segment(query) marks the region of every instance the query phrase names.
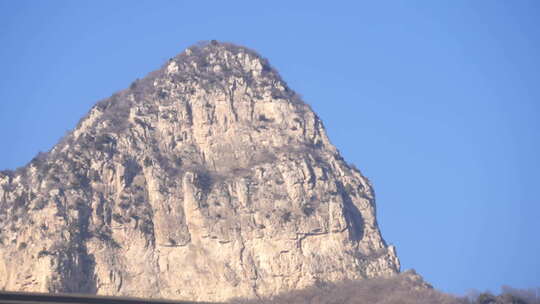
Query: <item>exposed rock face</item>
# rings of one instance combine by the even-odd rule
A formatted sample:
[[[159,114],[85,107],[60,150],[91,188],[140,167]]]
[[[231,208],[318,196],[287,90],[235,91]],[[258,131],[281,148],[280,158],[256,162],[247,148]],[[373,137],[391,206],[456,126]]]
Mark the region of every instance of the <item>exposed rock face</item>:
[[[215,301],[236,297],[266,296],[327,281],[390,275],[400,271],[394,247],[386,245],[377,226],[373,191],[367,179],[345,162],[328,139],[320,120],[281,79],[266,61],[250,50],[232,45],[214,42],[210,44],[192,47],[168,62],[164,67],[93,107],[73,132],[47,154],[41,154],[18,172],[0,172],[0,289],[26,291],[73,292]]]

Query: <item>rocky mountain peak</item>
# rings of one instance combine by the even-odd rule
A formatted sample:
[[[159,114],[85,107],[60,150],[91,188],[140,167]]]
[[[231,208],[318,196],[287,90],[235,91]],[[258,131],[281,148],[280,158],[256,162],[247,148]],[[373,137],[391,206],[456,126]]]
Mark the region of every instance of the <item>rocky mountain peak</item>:
[[[187,71],[192,71],[196,74],[209,74],[215,77],[221,77],[235,74],[239,76],[245,76],[250,74],[254,77],[258,77],[265,73],[268,78],[279,78],[274,72],[267,61],[254,51],[247,48],[227,43],[221,43],[214,41],[207,43],[203,43],[190,47],[171,60],[167,66],[167,72],[178,73],[177,65],[184,73]]]
[[[72,292],[214,301],[226,300],[234,296],[257,297],[270,295],[323,282],[391,275],[400,271],[395,249],[384,242],[377,225],[374,196],[370,183],[359,171],[345,162],[328,139],[321,121],[263,58],[247,48],[215,41],[191,47],[169,61],[160,69],[94,106],[73,131],[48,153],[39,155],[22,170],[0,174],[0,275],[0,289],[28,291]]]

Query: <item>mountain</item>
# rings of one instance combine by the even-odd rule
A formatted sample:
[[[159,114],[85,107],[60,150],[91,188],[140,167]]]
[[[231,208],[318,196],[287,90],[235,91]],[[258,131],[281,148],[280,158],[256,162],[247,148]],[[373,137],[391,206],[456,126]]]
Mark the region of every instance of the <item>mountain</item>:
[[[377,226],[374,194],[371,184],[357,169],[348,164],[330,142],[320,119],[280,77],[265,59],[249,49],[231,44],[213,41],[188,48],[158,70],[105,100],[98,102],[70,133],[48,153],[41,153],[22,169],[0,172],[0,289],[17,291],[70,292],[193,300],[220,301],[234,297],[257,298],[328,282],[393,275],[399,272],[399,263],[394,247],[385,243]]]

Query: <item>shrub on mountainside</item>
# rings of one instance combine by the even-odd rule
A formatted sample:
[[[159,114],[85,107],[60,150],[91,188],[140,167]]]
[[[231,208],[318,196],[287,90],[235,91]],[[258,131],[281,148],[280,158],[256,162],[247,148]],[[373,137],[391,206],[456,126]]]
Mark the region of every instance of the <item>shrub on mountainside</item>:
[[[237,304],[315,304],[361,304],[365,303],[374,304],[432,304],[436,303],[443,304],[462,304],[466,303],[464,299],[460,299],[437,291],[433,289],[421,286],[409,279],[406,274],[402,274],[388,278],[378,278],[354,281],[348,281],[337,283],[319,283],[312,287],[301,290],[285,293],[268,299],[254,300],[246,300],[238,299],[231,302]]]
[[[272,298],[253,300],[234,299],[231,303],[236,304],[362,304],[540,304],[540,290],[523,290],[506,287],[502,288],[503,293],[497,296],[487,292],[481,293],[477,292],[463,298],[443,293],[411,279],[405,272],[396,276],[388,278],[378,278],[354,281],[348,281],[337,283],[319,283],[312,287],[304,289],[281,294]]]

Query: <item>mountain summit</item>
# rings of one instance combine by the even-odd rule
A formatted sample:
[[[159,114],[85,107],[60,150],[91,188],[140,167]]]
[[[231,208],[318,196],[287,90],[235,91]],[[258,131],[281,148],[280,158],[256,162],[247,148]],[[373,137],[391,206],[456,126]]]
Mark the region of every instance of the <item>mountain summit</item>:
[[[377,225],[373,190],[368,180],[356,169],[348,165],[329,141],[321,121],[265,60],[251,50],[231,44],[212,41],[189,48],[143,79],[134,82],[130,87],[95,105],[77,127],[49,152],[39,155],[26,166],[14,172],[0,172],[0,289],[18,291],[69,292],[192,300],[221,301],[236,297],[256,298],[327,282],[391,275],[399,272],[399,262],[393,247],[385,244]]]

